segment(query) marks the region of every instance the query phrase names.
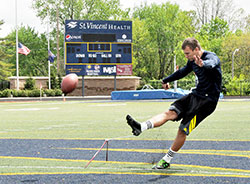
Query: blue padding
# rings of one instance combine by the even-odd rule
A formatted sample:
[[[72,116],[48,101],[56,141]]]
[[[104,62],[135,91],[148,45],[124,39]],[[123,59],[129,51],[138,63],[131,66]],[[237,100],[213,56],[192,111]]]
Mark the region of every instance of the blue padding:
[[[190,91],[188,90],[184,90],[180,88],[177,88],[176,92],[174,92],[174,89],[170,89],[166,90],[162,89],[152,90],[138,90],[120,91],[113,91],[111,94],[111,99],[114,100],[135,100],[154,99],[177,99],[182,97],[190,93]],[[220,98],[222,98],[224,97],[222,93],[220,93]]]
[[[173,89],[166,90],[162,89],[154,90],[139,90],[121,91],[113,91],[111,94],[111,99],[114,100],[134,100],[153,99],[175,99],[180,98],[185,95],[189,93],[189,91],[187,90],[182,90],[179,87],[175,93]]]
[[[219,97],[220,99],[224,98],[223,92],[222,94],[221,92]]]

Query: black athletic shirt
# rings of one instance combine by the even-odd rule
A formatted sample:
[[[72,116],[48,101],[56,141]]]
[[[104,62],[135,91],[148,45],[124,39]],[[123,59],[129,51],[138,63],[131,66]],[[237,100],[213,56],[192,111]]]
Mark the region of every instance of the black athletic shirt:
[[[214,101],[218,101],[219,95],[220,95],[222,79],[222,74],[220,66],[220,61],[216,54],[208,51],[204,51],[201,57],[203,61],[203,67],[199,67],[195,62],[196,61],[188,61],[186,65],[169,76],[163,79],[163,83],[171,82],[180,79],[184,77],[188,74],[193,71],[198,78],[198,84],[195,89],[191,90],[193,94],[203,97],[207,97]]]

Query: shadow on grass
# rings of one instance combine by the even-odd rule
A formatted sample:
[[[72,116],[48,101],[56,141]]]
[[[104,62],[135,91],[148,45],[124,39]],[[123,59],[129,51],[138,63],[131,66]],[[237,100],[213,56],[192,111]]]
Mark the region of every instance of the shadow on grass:
[[[171,174],[178,173],[184,170],[179,168],[175,168],[173,169],[169,168],[167,169],[158,170],[154,170],[153,169],[154,173],[159,173],[159,174],[161,173],[168,174],[170,175],[162,175],[156,176],[148,180],[150,182],[155,182],[159,181],[162,182],[159,180],[163,180],[170,177],[171,175]]]
[[[160,176],[158,176],[148,180],[150,182],[159,182],[159,180],[161,180],[171,177],[168,175],[164,176],[162,175]]]

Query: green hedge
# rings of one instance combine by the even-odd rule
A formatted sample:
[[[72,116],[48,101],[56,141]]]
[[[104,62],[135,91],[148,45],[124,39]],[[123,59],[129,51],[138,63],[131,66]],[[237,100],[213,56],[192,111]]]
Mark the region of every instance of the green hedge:
[[[11,97],[11,91],[13,90],[8,89],[4,89],[6,90],[0,91],[0,97]]]
[[[7,97],[11,97],[11,95],[14,97],[40,97],[40,91],[39,89],[27,90],[16,90],[7,89],[0,91],[0,98],[3,97],[1,98]],[[41,91],[41,95],[43,96],[45,95],[50,97],[53,96],[60,96],[62,95],[62,91],[59,89],[52,89],[50,90],[46,89]]]
[[[249,96],[250,94],[250,82],[246,81],[242,81],[236,80],[234,81],[232,81],[225,85],[226,89],[226,95],[233,96]]]
[[[234,80],[228,79],[224,77],[222,83],[222,92],[224,95],[231,96],[249,96],[250,94],[250,82],[249,80],[245,80],[235,79]],[[189,90],[195,87],[195,79],[182,79],[177,82],[177,87],[185,90]],[[151,86],[155,89],[162,89],[162,87],[161,80],[150,80],[150,81],[146,83],[146,82],[141,83],[140,87],[137,89],[139,90],[146,84],[152,85]],[[171,88],[174,88],[174,82],[170,82]]]

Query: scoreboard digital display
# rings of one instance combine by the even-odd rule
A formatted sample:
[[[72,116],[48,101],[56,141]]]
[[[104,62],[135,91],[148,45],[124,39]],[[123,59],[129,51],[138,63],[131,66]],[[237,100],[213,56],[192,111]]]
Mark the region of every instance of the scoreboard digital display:
[[[97,20],[99,21],[81,20],[66,20],[65,25],[65,58],[66,74],[73,73],[84,76],[87,75],[132,75],[132,21],[105,21]]]

